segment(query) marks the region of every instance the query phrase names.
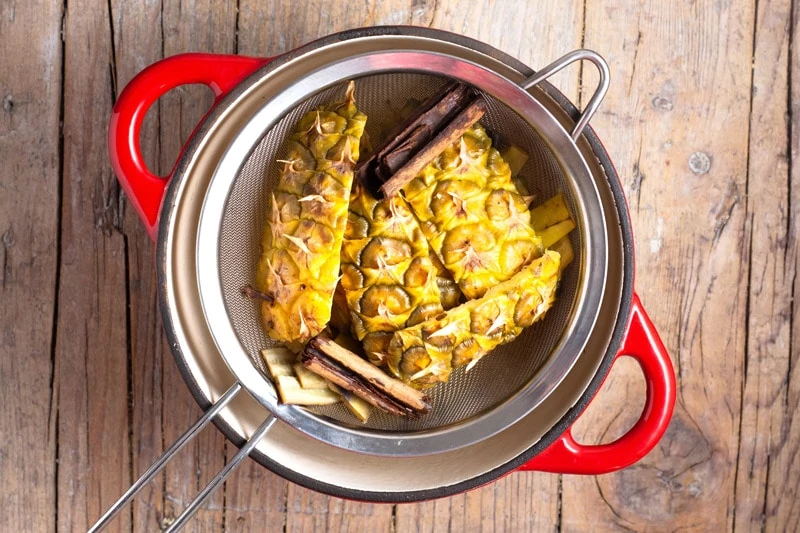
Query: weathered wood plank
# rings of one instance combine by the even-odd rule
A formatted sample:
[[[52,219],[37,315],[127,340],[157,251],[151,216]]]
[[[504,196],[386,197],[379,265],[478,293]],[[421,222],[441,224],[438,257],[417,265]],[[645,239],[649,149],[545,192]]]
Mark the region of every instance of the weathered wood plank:
[[[0,477],[4,485],[0,495],[0,531],[53,531],[55,527],[55,472],[57,396],[52,389],[54,371],[51,346],[56,309],[59,183],[59,126],[62,48],[60,38],[61,6],[58,2],[40,1],[21,3],[3,3],[0,7],[0,111],[0,157],[4,170],[0,183],[0,302],[0,374],[3,384],[0,400]],[[30,27],[40,28],[31,36]]]
[[[311,491],[294,484],[289,484],[287,497],[286,512],[286,522],[285,529],[286,533],[306,533],[318,531],[328,531],[327,518],[328,504],[332,498]]]
[[[629,198],[635,234],[638,238],[637,288],[674,359],[680,380],[675,418],[666,436],[653,453],[633,467],[616,474],[591,478],[564,476],[562,491],[562,526],[564,531],[627,529],[638,531],[685,530],[728,531],[733,525],[735,474],[745,332],[748,244],[746,239],[744,197],[746,187],[753,16],[752,3],[606,2],[587,0],[586,46],[603,52],[612,66],[612,88],[594,125],[615,160]],[[633,364],[599,396],[579,438],[590,443],[614,438],[640,414],[626,403],[629,383],[641,379]]]
[[[559,476],[527,472],[509,475],[487,486],[453,497],[417,504],[403,504],[396,506],[396,532],[401,533],[414,531],[420,533],[436,533],[442,531],[465,531],[486,532],[499,531],[528,532],[558,532]]]
[[[558,2],[465,2],[458,0],[441,0],[435,3],[436,8],[430,26],[477,39],[493,46],[518,59],[535,70],[539,69],[564,54],[580,47],[583,28],[583,14],[584,0],[570,0]],[[578,94],[579,68],[570,68],[548,80],[572,100],[577,102]]]
[[[286,513],[286,494],[289,483],[254,461],[248,460],[241,464],[226,482],[225,514],[225,532],[248,533],[283,533]],[[228,443],[229,455],[234,448]]]
[[[790,530],[787,523],[775,523],[775,508],[782,498],[795,498],[797,486],[772,485],[780,473],[773,469],[772,459],[784,446],[795,447],[785,440],[785,426],[791,421],[792,411],[786,411],[789,382],[793,285],[797,266],[794,234],[796,230],[789,227],[791,182],[789,171],[789,130],[785,121],[789,98],[775,96],[788,94],[791,1],[773,0],[757,3],[755,38],[747,198],[747,214],[750,252],[746,358],[740,428],[736,484],[734,528],[738,531],[760,531],[769,522],[772,530]]]
[[[800,467],[797,459],[800,442],[800,426],[796,414],[800,401],[800,377],[798,373],[798,348],[794,298],[797,280],[798,249],[797,244],[798,188],[800,173],[796,162],[800,151],[800,69],[795,51],[800,33],[800,5],[796,2],[774,2],[759,3],[756,33],[753,108],[751,123],[750,181],[748,209],[752,227],[751,281],[748,356],[746,371],[737,496],[736,530],[760,527],[766,531],[793,531],[800,528],[800,508],[796,505]]]
[[[106,154],[106,128],[112,100],[112,64],[111,33],[106,5],[88,0],[76,0],[67,6],[65,24],[64,117],[60,277],[56,347],[56,362],[58,369],[58,531],[84,531],[130,484],[128,433],[126,298],[126,255],[124,238],[119,229],[121,200],[117,183],[108,165]],[[124,513],[112,526],[111,530],[130,529],[130,516]]]
[[[194,51],[225,53],[234,53],[236,1],[217,2],[212,0],[194,0],[189,2],[164,2],[162,18],[165,57],[180,53]],[[184,509],[197,493],[225,463],[225,439],[214,427],[208,427],[165,469],[164,522],[168,523]],[[160,171],[165,174],[171,170],[181,147],[214,101],[209,89],[189,86],[176,89],[162,98],[159,113],[160,135]],[[173,359],[169,356],[163,358],[162,374],[163,378],[163,405],[164,443],[171,443],[200,416],[201,412],[185,385]],[[224,526],[224,488],[220,487],[207,501],[192,520],[191,531],[221,531]]]
[[[312,533],[318,531],[324,531],[342,533],[353,531],[367,531],[379,533],[389,533],[392,529],[392,514],[393,506],[388,504],[372,504],[343,500],[339,498],[331,497],[308,490],[294,484],[290,484],[288,489],[286,525],[285,529],[286,533]]]
[[[156,300],[155,249],[135,211],[126,202],[122,224],[127,246],[130,349],[128,365],[131,395],[130,418],[131,471],[135,479],[156,460],[162,451],[162,360],[170,361],[171,355],[163,336]],[[162,53],[161,24],[161,7],[159,3],[145,1],[141,2],[118,1],[111,3],[111,17],[114,33],[116,96],[138,72],[159,59]],[[153,531],[161,525],[163,516],[163,491],[164,479],[162,474],[142,490],[133,501],[131,512],[134,531]],[[158,111],[157,106],[144,123],[140,139],[145,161],[159,163]]]

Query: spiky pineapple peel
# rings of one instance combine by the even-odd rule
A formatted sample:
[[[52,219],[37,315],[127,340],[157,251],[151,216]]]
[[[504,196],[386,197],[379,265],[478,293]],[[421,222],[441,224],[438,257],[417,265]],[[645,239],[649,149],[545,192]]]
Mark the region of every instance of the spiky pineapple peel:
[[[417,388],[426,388],[448,380],[452,370],[466,365],[468,370],[484,356],[502,344],[512,341],[521,334],[524,329],[542,318],[554,302],[559,279],[561,255],[557,252],[549,250],[508,280],[489,289],[483,297],[471,300],[440,315],[417,325],[395,332],[389,344],[387,359],[389,368],[396,377]]]
[[[435,253],[452,274],[465,296],[469,299],[481,297],[491,287],[508,279],[543,252],[542,242],[532,227],[526,198],[519,194],[511,177],[511,169],[492,145],[491,139],[479,122],[466,130],[459,140],[450,145],[401,190],[419,220],[422,230]]]
[[[357,109],[354,99],[354,84],[350,82],[343,101],[320,107],[303,115],[288,140],[288,154],[282,161],[279,182],[272,194],[267,226],[262,239],[262,254],[257,270],[258,289],[272,299],[262,302],[262,317],[268,335],[276,340],[294,345],[301,345],[320,333],[330,320],[333,295],[339,278],[340,250],[345,229],[354,167],[359,155],[360,140],[367,117]]]

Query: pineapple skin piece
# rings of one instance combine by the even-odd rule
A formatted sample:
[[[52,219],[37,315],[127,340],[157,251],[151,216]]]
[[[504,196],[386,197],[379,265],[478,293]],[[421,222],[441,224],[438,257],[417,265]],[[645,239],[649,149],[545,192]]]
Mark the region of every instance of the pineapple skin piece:
[[[272,302],[262,301],[262,317],[265,328],[270,338],[298,347],[322,331],[330,320],[333,295],[339,278],[340,252],[346,221],[355,163],[358,159],[360,142],[367,116],[357,110],[353,98],[354,84],[350,82],[343,102],[325,105],[303,115],[288,140],[288,154],[283,162],[278,184],[272,193],[270,211],[262,242],[262,252],[256,276],[260,290],[273,298]]]
[[[380,365],[394,331],[419,323],[443,312],[437,280],[437,270],[431,259],[428,244],[407,204],[399,195],[391,199],[376,200],[361,184],[356,183],[351,194],[348,218],[341,255],[342,283],[350,311],[353,335],[363,343],[364,350],[372,362]]]
[[[514,340],[524,329],[542,318],[554,301],[559,278],[560,255],[556,252],[549,250],[510,279],[489,289],[482,298],[469,301],[448,311],[444,315],[396,332],[390,342],[387,360],[388,366],[394,375],[415,388],[423,389],[448,380],[452,370],[464,365],[472,365],[496,347]]]
[[[544,251],[541,241],[532,227],[530,213],[525,199],[518,193],[511,176],[511,169],[494,147],[486,131],[479,122],[468,129],[460,139],[448,147],[401,190],[420,222],[421,227],[432,248],[453,277],[467,299],[481,298],[489,288],[507,280]]]

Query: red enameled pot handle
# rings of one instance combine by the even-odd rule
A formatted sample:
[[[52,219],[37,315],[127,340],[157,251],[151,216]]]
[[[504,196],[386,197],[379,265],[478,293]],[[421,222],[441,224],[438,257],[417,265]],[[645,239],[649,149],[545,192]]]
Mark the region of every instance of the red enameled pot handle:
[[[212,90],[215,96],[215,104],[228,92],[248,75],[272,59],[240,56],[194,53],[187,53],[166,58],[146,68],[130,81],[120,95],[114,107],[110,122],[108,136],[109,152],[113,168],[123,188],[146,227],[151,238],[155,240],[157,233],[158,215],[169,178],[173,173],[163,177],[153,174],[147,167],[142,156],[139,140],[142,123],[149,108],[162,96],[172,89],[185,84],[204,84]]]
[[[634,293],[631,313],[622,345],[616,357],[630,356],[637,360],[643,371],[647,387],[645,407],[638,421],[627,433],[612,443],[599,445],[585,445],[577,443],[569,428],[559,439],[519,469],[558,473],[596,475],[612,472],[629,466],[647,455],[662,437],[670,422],[674,407],[676,391],[676,380],[671,360],[657,332],[642,306],[638,296]]]

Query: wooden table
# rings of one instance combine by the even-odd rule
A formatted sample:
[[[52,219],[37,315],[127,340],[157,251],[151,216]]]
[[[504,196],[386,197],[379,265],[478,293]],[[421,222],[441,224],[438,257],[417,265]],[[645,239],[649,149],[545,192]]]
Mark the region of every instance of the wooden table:
[[[800,366],[794,300],[797,277],[797,219],[800,202],[800,63],[794,55],[800,41],[800,2],[785,0],[697,1],[591,0],[533,1],[399,0],[357,2],[215,0],[176,1],[4,0],[0,5],[0,236],[0,380],[0,531],[84,531],[200,412],[181,380],[164,337],[157,309],[153,246],[116,182],[106,153],[106,127],[116,95],[138,71],[163,57],[189,50],[274,56],[327,33],[364,25],[415,24],[447,29],[486,41],[537,69],[567,51],[584,46],[601,52],[612,66],[612,87],[593,125],[615,161],[627,193],[638,246],[636,287],[673,357],[679,380],[677,411],[666,437],[645,460],[619,473],[593,478],[517,472],[481,489],[440,501],[392,506],[355,503],[310,492],[249,461],[208,502],[191,524],[190,531],[714,531],[779,531],[800,529],[800,418],[793,416],[800,401]],[[154,531],[168,522],[237,449],[210,427],[117,519],[112,530]],[[180,147],[211,102],[208,92],[193,86],[168,93],[149,117],[141,139],[150,167],[167,174]],[[643,403],[644,383],[634,362],[619,363],[575,431],[585,443],[611,441],[633,423]],[[590,88],[594,74],[574,68],[554,80],[572,100],[579,101],[581,75]]]

